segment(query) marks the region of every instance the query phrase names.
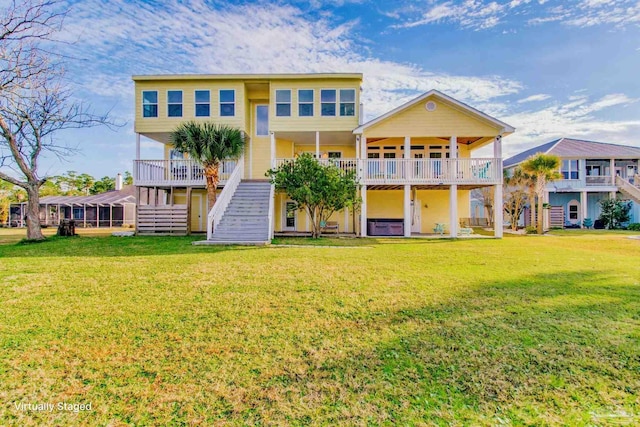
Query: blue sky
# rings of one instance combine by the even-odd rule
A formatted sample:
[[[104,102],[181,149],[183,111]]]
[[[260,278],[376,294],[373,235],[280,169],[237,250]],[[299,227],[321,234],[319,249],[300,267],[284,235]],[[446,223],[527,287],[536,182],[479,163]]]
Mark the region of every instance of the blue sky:
[[[135,150],[132,74],[181,73],[364,72],[363,97],[368,120],[430,89],[436,88],[516,127],[518,132],[504,140],[505,157],[530,147],[563,136],[640,146],[640,0],[577,0],[445,1],[429,0],[409,2],[353,0],[269,2],[171,1],[82,0],[68,3],[70,10],[59,38],[65,42],[63,51],[69,54],[68,75],[76,95],[98,112],[110,111],[113,117],[127,124],[115,131],[104,128],[67,132],[62,136],[83,151],[66,163],[48,162],[45,172],[56,174],[70,169],[99,176],[130,170]],[[142,154],[144,158],[162,158],[160,144],[145,141]]]

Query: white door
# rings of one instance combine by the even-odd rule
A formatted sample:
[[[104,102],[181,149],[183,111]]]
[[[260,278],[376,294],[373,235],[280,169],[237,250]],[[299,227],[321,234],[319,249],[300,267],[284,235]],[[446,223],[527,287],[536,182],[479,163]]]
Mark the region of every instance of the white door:
[[[282,208],[283,215],[282,231],[296,231],[297,215],[297,211],[295,208],[295,203],[291,201],[285,201],[283,205],[283,210]]]
[[[411,229],[412,233],[422,233],[421,224],[422,224],[421,219],[421,201],[417,199],[411,202],[412,224]]]

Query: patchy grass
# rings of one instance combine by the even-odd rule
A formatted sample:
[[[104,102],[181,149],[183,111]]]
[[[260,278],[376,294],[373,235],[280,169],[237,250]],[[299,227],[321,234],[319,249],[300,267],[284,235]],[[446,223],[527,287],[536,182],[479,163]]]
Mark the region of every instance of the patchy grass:
[[[197,238],[83,236],[25,245],[3,231],[0,254],[0,424],[5,425],[461,425],[602,425],[613,422],[639,424],[640,416],[640,242],[619,234],[571,235],[505,239],[413,240],[377,240],[369,248],[195,247],[189,243]],[[14,403],[92,403],[87,413],[17,411]]]

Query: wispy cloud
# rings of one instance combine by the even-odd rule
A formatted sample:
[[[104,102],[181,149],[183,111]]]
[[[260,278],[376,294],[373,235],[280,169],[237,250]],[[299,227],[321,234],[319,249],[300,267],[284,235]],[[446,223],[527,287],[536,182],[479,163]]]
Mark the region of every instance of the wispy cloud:
[[[551,95],[545,94],[536,94],[519,100],[516,102],[520,104],[524,103],[542,101],[546,100],[551,98]]]
[[[399,22],[393,24],[391,28],[410,28],[432,24],[453,24],[461,28],[479,31],[494,28],[500,24],[513,23],[522,16],[528,16],[525,22],[531,25],[539,25],[559,21],[568,26],[587,27],[602,25],[612,25],[616,27],[624,27],[630,25],[640,25],[640,3],[635,0],[578,0],[570,5],[559,5],[555,2],[544,0],[512,0],[504,3],[492,0],[455,0],[439,1],[435,0],[406,6],[386,12],[386,16],[396,18]]]

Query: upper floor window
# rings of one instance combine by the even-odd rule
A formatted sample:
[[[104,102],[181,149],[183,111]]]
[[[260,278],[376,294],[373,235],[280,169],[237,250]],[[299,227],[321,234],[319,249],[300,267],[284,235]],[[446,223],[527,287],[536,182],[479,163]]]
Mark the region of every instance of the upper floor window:
[[[158,117],[158,91],[142,91],[142,97],[143,117]]]
[[[276,116],[291,116],[291,90],[276,90]]]
[[[570,179],[575,180],[579,179],[579,169],[578,171],[579,164],[579,160],[563,160],[562,165],[561,172],[564,179]]]
[[[340,116],[355,116],[355,89],[340,89]]]
[[[321,89],[321,116],[336,116],[336,89]]]
[[[183,112],[182,97],[182,91],[171,90],[167,92],[168,117],[182,117]]]
[[[235,116],[235,90],[220,90],[220,116]]]
[[[312,117],[314,114],[314,91],[305,89],[303,90],[298,90],[298,106],[299,110],[298,113],[299,117]]]
[[[195,117],[210,117],[210,90],[195,90]]]

